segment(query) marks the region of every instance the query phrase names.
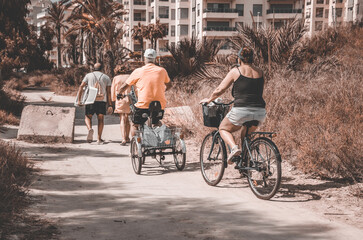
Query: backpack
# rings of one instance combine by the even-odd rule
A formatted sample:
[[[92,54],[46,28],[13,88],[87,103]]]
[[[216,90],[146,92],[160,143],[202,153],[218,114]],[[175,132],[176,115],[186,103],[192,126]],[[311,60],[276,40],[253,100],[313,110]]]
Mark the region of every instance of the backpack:
[[[99,82],[103,75],[103,72],[99,78],[98,80],[96,76],[93,72],[93,74],[96,80],[96,82],[94,86],[95,89],[96,87],[98,91],[97,92],[96,98],[95,101],[103,101],[104,99],[104,95],[105,95],[102,88],[100,84],[100,82]]]

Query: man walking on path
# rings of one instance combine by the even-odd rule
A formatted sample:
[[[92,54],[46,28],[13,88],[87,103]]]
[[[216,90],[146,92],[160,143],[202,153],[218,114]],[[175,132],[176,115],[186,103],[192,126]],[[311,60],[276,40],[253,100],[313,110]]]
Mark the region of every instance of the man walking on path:
[[[112,113],[111,92],[111,81],[109,77],[105,74],[101,72],[102,68],[101,62],[94,65],[94,71],[86,75],[83,80],[79,88],[78,92],[78,96],[82,96],[83,88],[87,85],[94,87],[98,89],[96,100],[93,104],[87,105],[85,107],[85,122],[88,129],[87,142],[92,143],[93,139],[94,130],[92,128],[92,118],[95,113],[97,115],[98,123],[98,137],[97,144],[103,144],[104,142],[101,137],[102,135],[104,124],[104,115],[106,115],[106,102],[108,105],[107,113]],[[80,97],[78,103],[80,106]]]

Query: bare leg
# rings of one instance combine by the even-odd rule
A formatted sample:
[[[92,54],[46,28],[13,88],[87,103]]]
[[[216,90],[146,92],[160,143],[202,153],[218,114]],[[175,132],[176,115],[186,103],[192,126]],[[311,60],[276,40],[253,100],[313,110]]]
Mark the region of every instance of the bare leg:
[[[242,142],[246,134],[246,129],[248,129],[244,126],[243,125],[241,132],[241,140]],[[249,129],[248,133],[250,134],[250,133],[254,132],[257,128],[257,126],[251,126]]]
[[[219,131],[222,138],[228,145],[231,148],[233,148],[236,144],[234,139],[232,133],[240,129],[241,127],[233,124],[229,121],[227,117],[225,117],[222,122],[219,128]]]
[[[128,142],[130,142],[130,127],[131,127],[129,119],[129,114],[125,114],[125,140]]]
[[[104,116],[103,114],[99,114],[97,115],[98,121],[98,139],[99,141],[103,140],[101,138],[104,126]]]
[[[129,141],[129,139],[130,125],[128,121],[128,114],[122,113],[120,113],[120,124],[121,134],[122,142],[125,143],[128,141]]]
[[[92,129],[92,115],[85,115],[85,123],[87,127],[88,130]]]

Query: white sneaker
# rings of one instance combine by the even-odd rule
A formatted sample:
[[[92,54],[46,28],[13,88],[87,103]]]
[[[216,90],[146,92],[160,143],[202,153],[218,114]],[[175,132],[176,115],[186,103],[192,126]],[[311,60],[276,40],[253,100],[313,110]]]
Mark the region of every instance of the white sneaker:
[[[94,131],[95,130],[91,129],[88,131],[87,140],[87,142],[90,143],[93,141],[93,137]]]
[[[241,154],[241,149],[238,148],[238,145],[237,145],[232,148],[227,160],[228,162],[228,164],[233,164],[233,163],[232,159],[237,156]]]

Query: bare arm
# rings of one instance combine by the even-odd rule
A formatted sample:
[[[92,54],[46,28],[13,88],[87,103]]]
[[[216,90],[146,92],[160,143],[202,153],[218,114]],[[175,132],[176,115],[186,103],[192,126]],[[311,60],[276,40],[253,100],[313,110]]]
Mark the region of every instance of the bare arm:
[[[81,101],[81,97],[83,93],[83,88],[88,84],[86,82],[82,82],[78,90],[78,103],[79,105]]]
[[[106,86],[107,97],[107,101],[109,106],[112,106],[111,95],[111,86]]]
[[[222,81],[219,86],[215,89],[210,97],[201,101],[201,103],[209,103],[211,102],[220,96],[234,83],[235,77],[235,69],[232,69]]]
[[[166,85],[166,87],[165,91],[169,90],[170,89],[172,85],[171,81],[170,81],[164,85]]]
[[[126,91],[129,86],[125,81],[124,84],[123,82],[119,90],[118,94],[121,94]]]

